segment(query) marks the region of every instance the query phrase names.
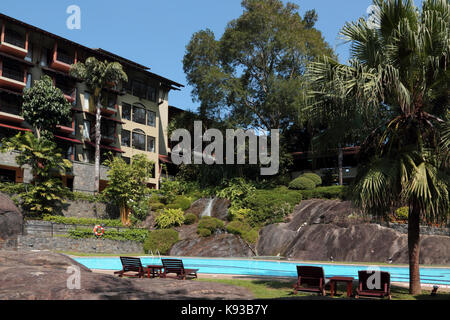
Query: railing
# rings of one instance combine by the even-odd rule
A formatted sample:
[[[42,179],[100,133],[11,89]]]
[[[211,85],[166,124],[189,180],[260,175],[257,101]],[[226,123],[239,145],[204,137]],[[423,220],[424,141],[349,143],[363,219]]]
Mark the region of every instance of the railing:
[[[57,60],[59,61],[70,65],[74,63],[74,57],[62,52],[58,51],[57,54]]]
[[[20,82],[24,82],[24,73],[23,71],[11,68],[4,65],[3,67],[2,76],[7,78],[15,80]]]
[[[25,49],[26,44],[26,40],[22,38],[10,31],[6,30],[5,33],[4,41],[12,45]]]

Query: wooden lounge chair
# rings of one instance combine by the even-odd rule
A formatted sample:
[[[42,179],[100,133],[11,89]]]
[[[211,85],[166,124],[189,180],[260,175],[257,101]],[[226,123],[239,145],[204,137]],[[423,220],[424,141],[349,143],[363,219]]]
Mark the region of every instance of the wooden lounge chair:
[[[125,276],[132,277],[145,277],[148,269],[142,266],[140,258],[132,257],[120,257],[120,258],[123,268],[122,270],[114,272],[114,274],[118,274],[120,278],[121,277]]]
[[[294,286],[294,294],[297,294],[298,291],[316,292],[320,295],[326,296],[325,289],[325,278],[324,271],[322,267],[307,266],[297,266],[297,270],[298,278],[297,282]]]
[[[382,298],[386,297],[391,300],[391,290],[390,277],[390,273],[386,272],[378,271],[358,271],[359,284],[356,293],[355,298],[359,298],[360,296],[369,297],[375,297]],[[373,279],[370,278],[374,276],[374,272],[379,272],[380,280],[380,288],[369,288],[367,283],[373,283]]]
[[[197,278],[197,273],[198,269],[185,269],[182,260],[176,259],[161,259],[162,263],[164,267],[164,271],[162,276],[165,277],[169,274],[171,273],[175,273],[177,278],[179,279],[186,280],[186,277],[191,276],[189,277]]]

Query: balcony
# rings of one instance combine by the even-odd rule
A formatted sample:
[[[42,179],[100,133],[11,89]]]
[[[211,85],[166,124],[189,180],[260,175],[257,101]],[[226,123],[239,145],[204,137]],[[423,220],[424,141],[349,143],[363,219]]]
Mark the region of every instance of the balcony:
[[[76,52],[72,55],[61,49],[58,49],[57,44],[55,44],[55,48],[53,54],[53,58],[50,64],[50,67],[54,69],[68,73],[70,69],[71,65],[76,63]]]
[[[60,89],[65,97],[69,102],[73,104],[75,102],[76,98],[76,89],[73,87],[67,84],[56,83],[55,86]]]
[[[68,134],[72,134],[75,132],[74,123],[73,121],[68,121],[66,122],[56,126],[57,130],[62,133]]]
[[[22,69],[22,67],[8,63],[5,61],[0,61],[0,86],[7,87],[22,91],[26,86],[26,71]]]
[[[1,100],[0,101],[0,120],[4,120],[6,121],[18,123],[23,123],[24,119],[21,115],[21,107],[18,105],[7,101]]]
[[[108,126],[104,123],[102,121],[100,132],[101,130],[101,143],[106,144],[113,144],[117,139],[117,135],[115,131],[115,127]],[[91,127],[93,127],[91,131],[90,132],[90,140],[91,142],[95,142],[95,130],[94,126]]]
[[[117,96],[113,95],[108,95],[108,94],[102,99],[102,103],[101,113],[105,115],[110,116],[116,114],[118,108],[117,107]]]
[[[1,36],[0,51],[22,58],[26,57],[28,53],[28,32],[24,35],[20,34],[20,33],[13,30],[8,29],[3,26]]]

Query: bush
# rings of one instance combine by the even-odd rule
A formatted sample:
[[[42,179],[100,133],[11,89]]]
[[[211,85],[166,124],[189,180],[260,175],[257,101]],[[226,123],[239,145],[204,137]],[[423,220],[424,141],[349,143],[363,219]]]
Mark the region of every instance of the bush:
[[[250,231],[246,232],[242,235],[242,238],[247,242],[251,244],[256,244],[258,240],[259,236],[259,233],[257,229],[251,229]]]
[[[155,222],[158,227],[162,229],[166,229],[171,227],[174,226],[179,226],[183,224],[184,222],[184,212],[180,209],[165,209],[156,217]]]
[[[221,220],[216,218],[210,217],[202,217],[199,222],[198,227],[198,229],[207,229],[211,231],[211,233],[213,233],[217,230],[223,230],[224,228],[224,222]]]
[[[289,188],[295,190],[311,190],[315,188],[316,186],[315,182],[308,178],[301,176],[300,176],[289,183]]]
[[[322,178],[318,175],[314,173],[306,173],[300,176],[303,177],[307,178],[311,180],[315,183],[316,186],[320,186],[322,183]]]
[[[197,234],[198,234],[202,237],[207,237],[211,236],[212,232],[208,229],[204,228],[200,228],[197,230]]]
[[[402,221],[406,221],[408,220],[409,212],[409,207],[405,206],[406,207],[402,207],[398,208],[395,212],[395,215],[397,219]]]
[[[60,224],[84,225],[101,225],[105,227],[123,227],[121,220],[117,219],[114,220],[110,219],[83,218],[71,217],[57,216],[49,215],[45,215],[43,218],[44,221],[49,221]]]
[[[196,215],[192,213],[189,213],[185,215],[184,220],[184,224],[189,225],[191,225],[197,222],[197,217]]]
[[[237,202],[252,194],[256,190],[254,186],[247,182],[242,178],[234,178],[226,183],[226,187],[216,193],[216,197],[223,198],[230,200],[232,202]]]
[[[150,252],[150,251],[154,252],[159,251],[162,255],[167,254],[172,247],[179,239],[178,232],[173,229],[164,229],[160,230],[156,230],[148,233],[148,235],[143,245],[145,254]]]
[[[22,183],[17,183],[19,184],[13,183],[2,182],[1,184],[0,182],[0,192],[2,192],[11,196],[11,195],[18,194],[25,192],[26,192],[26,185]]]
[[[314,198],[319,199],[338,199],[345,200],[347,197],[347,188],[343,186],[330,186],[328,187],[318,187],[312,190],[305,190],[301,191],[304,200],[305,199],[310,199]]]
[[[226,228],[227,232],[233,234],[237,235],[241,235],[245,233],[250,231],[252,229],[251,226],[241,221],[233,221],[229,223]]]
[[[160,202],[152,202],[154,203],[150,203],[150,207],[152,211],[156,212],[161,210],[165,208],[167,206]]]
[[[166,207],[168,208],[175,209],[180,209],[184,211],[188,210],[190,208],[192,201],[189,197],[183,196],[176,196],[173,202],[168,204]]]
[[[129,241],[144,242],[148,235],[148,230],[144,229],[127,229],[119,231],[114,229],[106,229],[101,239],[106,239],[124,241]],[[93,232],[93,229],[87,228],[82,228],[78,229],[68,230],[69,237],[77,239],[96,238]]]

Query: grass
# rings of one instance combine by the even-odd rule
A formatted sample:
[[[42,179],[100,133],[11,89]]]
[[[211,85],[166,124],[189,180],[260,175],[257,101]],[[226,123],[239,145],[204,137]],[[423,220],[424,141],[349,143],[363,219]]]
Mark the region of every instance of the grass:
[[[320,297],[316,295],[300,292],[296,295],[293,295],[293,286],[295,279],[291,281],[281,280],[253,280],[231,279],[217,279],[203,278],[195,280],[196,281],[213,282],[232,285],[246,288],[253,294],[256,299],[307,299],[311,298],[316,299],[332,299],[329,294],[329,288],[327,291],[327,297]],[[422,291],[422,294],[415,296],[410,295],[407,288],[393,286],[391,290],[392,296],[392,300],[450,300],[450,293],[438,293],[438,295],[434,297],[430,296],[431,289]],[[339,288],[338,295],[332,298],[334,299],[347,299],[346,293],[346,287],[339,285],[338,290]],[[362,301],[365,298],[361,298]]]

